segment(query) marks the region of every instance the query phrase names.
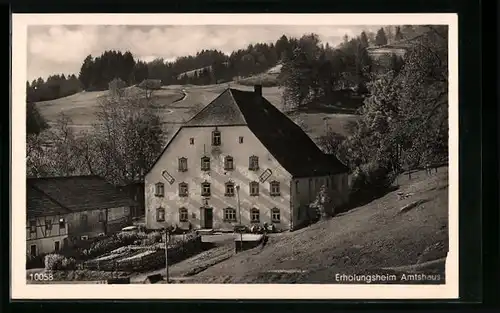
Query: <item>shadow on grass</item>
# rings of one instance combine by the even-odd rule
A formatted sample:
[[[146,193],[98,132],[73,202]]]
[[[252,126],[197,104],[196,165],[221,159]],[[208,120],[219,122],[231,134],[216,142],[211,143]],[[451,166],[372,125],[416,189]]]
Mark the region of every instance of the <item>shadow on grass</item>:
[[[392,185],[385,188],[379,188],[367,190],[361,190],[351,193],[348,203],[342,206],[338,207],[335,211],[335,215],[342,214],[340,213],[345,213],[355,208],[363,206],[377,199],[382,197],[391,192],[399,189],[399,186]]]

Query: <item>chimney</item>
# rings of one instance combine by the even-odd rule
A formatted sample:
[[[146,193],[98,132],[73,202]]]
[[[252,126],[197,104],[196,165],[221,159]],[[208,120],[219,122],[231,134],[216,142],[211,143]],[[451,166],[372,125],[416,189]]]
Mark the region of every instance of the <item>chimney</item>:
[[[262,85],[258,84],[259,85],[254,85],[254,91],[255,95],[259,97],[259,98],[262,97]]]

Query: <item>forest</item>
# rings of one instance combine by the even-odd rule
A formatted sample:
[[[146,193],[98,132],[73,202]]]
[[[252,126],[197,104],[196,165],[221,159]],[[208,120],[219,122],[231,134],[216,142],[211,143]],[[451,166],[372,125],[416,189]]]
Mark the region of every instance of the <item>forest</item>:
[[[108,83],[117,77],[129,86],[141,83],[145,79],[161,80],[163,85],[182,84],[207,85],[231,81],[237,78],[246,77],[261,73],[291,58],[294,52],[309,37],[296,38],[283,35],[274,42],[251,44],[227,55],[217,50],[202,50],[193,55],[179,57],[174,61],[168,62],[160,57],[150,62],[145,62],[135,57],[128,51],[105,51],[99,56],[88,55],[82,62],[79,74],[63,74],[51,75],[45,80],[41,77],[30,82],[26,82],[29,102],[47,101],[67,96],[84,90],[89,91],[100,91],[108,89]],[[407,24],[406,26],[390,26],[380,29],[375,33],[368,32],[363,34],[361,38],[363,46],[382,46],[410,38],[422,30]],[[354,71],[358,37],[349,38],[345,36],[341,47],[332,47],[327,44],[323,44],[319,47],[329,61],[336,53],[342,51],[345,57],[346,67],[351,67],[350,71]]]

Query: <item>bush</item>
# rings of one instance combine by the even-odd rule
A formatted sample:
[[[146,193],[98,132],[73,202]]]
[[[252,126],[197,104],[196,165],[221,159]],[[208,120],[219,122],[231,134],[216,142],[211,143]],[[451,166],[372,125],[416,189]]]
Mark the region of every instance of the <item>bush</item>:
[[[76,269],[76,260],[72,258],[67,258],[61,255],[57,254],[47,254],[44,259],[45,269],[48,270],[72,270]]]
[[[91,258],[95,256],[101,255],[114,250],[121,247],[133,244],[137,241],[144,238],[140,235],[145,233],[122,232],[114,235],[114,236],[99,240],[95,242],[87,249],[83,251],[86,258]]]

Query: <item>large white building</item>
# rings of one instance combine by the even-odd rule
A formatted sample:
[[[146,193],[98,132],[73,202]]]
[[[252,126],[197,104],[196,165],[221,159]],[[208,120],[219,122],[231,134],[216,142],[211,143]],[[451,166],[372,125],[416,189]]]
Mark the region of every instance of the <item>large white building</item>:
[[[332,194],[336,206],[347,201],[348,187],[347,168],[335,156],[324,154],[302,129],[293,122],[262,96],[262,86],[255,86],[254,92],[227,89],[177,131],[145,177],[145,203],[147,227],[154,229],[174,225],[183,228],[231,229],[235,224],[274,224],[277,229],[292,230],[300,226],[308,217],[306,208],[315,199],[320,187],[324,185]]]

